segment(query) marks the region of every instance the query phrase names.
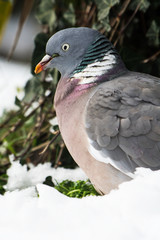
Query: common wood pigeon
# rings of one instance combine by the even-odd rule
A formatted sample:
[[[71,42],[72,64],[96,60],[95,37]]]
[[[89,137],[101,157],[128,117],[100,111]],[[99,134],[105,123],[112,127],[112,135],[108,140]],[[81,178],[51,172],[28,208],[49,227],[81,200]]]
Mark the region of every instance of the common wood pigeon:
[[[46,54],[43,58],[37,65],[34,73],[38,73],[48,68],[57,68],[62,75],[57,87],[54,102],[60,130],[65,143],[70,153],[79,166],[83,169],[97,190],[102,194],[107,194],[110,190],[118,187],[118,185],[124,181],[128,181],[134,177],[134,172],[137,167],[143,167],[155,170],[160,169],[160,79],[146,74],[128,71],[119,55],[107,38],[97,31],[89,28],[82,27],[78,28],[69,28],[58,32],[51,37],[47,43],[46,48]]]

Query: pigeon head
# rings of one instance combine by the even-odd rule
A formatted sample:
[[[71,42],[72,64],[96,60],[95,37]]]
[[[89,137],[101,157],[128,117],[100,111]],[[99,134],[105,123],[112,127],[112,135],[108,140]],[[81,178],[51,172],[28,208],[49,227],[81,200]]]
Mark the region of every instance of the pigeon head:
[[[107,38],[97,31],[86,27],[80,27],[78,28],[70,28],[62,30],[53,35],[48,41],[46,47],[46,54],[36,67],[35,69],[35,73],[38,73],[48,68],[54,68],[58,69],[61,74],[61,77],[70,78],[74,76],[77,78],[84,80],[84,83],[93,81],[93,78],[88,78],[88,74],[93,71],[93,76],[95,81],[95,77],[102,75],[112,68],[120,57],[112,45],[107,39]],[[96,69],[96,74],[94,73]],[[82,74],[80,77],[80,72]]]
[[[36,74],[48,68],[57,68],[63,77],[64,76],[70,75],[70,73],[78,66],[81,61],[85,53],[89,47],[92,43],[98,37],[99,33],[98,31],[89,28],[81,27],[79,28],[70,28],[62,30],[53,35],[48,41],[46,47],[46,54],[37,66],[35,70]]]

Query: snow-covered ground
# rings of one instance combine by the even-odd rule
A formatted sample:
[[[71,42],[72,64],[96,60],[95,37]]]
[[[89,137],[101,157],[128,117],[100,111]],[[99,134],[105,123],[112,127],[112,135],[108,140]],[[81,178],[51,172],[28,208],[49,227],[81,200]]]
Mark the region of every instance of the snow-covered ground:
[[[18,162],[14,162],[8,171],[9,179],[7,186],[8,191],[4,196],[0,196],[0,239],[5,240],[24,240],[33,239],[42,240],[46,239],[67,240],[92,240],[96,239],[107,240],[160,240],[160,234],[159,228],[160,220],[160,171],[154,172],[149,170],[139,169],[136,179],[130,182],[121,184],[118,190],[111,191],[110,195],[94,197],[92,196],[81,199],[70,198],[63,195],[53,188],[42,184],[46,176],[51,176],[59,181],[66,179],[76,180],[79,179],[86,179],[85,174],[79,169],[74,170],[58,169],[51,169],[48,163],[34,167],[28,172],[25,166],[21,166]]]
[[[92,240],[96,239],[105,240],[160,240],[160,234],[159,228],[160,220],[160,171],[153,171],[146,169],[139,169],[136,174],[136,178],[129,182],[121,184],[118,190],[111,191],[109,195],[94,197],[92,196],[81,199],[70,198],[60,193],[53,188],[42,184],[47,175],[58,181],[66,179],[76,180],[81,179],[86,179],[85,174],[79,168],[75,170],[67,170],[59,167],[57,170],[51,168],[49,163],[43,164],[36,167],[31,166],[31,170],[27,171],[26,166],[22,166],[17,162],[13,162],[8,172],[9,179],[6,188],[8,190],[4,196],[0,196],[0,240],[54,240]],[[4,69],[0,65],[1,76],[7,76],[0,81],[0,90],[2,94],[0,94],[0,101],[1,107],[9,108],[13,106],[15,91],[16,87],[22,86],[24,83],[18,81],[19,67],[15,78],[17,81],[9,82],[8,76],[13,76],[8,73],[4,73]],[[29,73],[29,67],[26,73],[26,66],[22,66],[22,75],[26,74],[26,80]],[[9,69],[15,69],[15,66],[10,66]]]

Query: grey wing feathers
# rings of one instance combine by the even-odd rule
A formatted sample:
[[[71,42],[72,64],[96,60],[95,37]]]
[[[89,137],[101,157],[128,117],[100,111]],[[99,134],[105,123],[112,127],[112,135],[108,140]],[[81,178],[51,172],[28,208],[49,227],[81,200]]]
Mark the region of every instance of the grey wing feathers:
[[[87,105],[86,112],[86,129],[90,145],[90,153],[98,160],[106,161],[108,155],[112,159],[111,163],[122,171],[127,172],[134,172],[136,167],[148,167],[155,170],[160,168],[160,83],[159,79],[148,75],[133,73],[129,73],[121,77],[117,78],[109,82],[104,83],[99,86],[94,94],[90,99]]]

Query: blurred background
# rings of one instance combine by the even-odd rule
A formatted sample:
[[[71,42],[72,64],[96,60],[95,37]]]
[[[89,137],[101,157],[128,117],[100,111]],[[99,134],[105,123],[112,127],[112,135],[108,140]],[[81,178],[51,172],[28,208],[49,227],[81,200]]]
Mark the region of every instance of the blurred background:
[[[23,10],[24,5],[24,1],[15,0],[15,1],[11,0],[7,1],[8,0],[1,0],[0,3],[0,8],[1,14],[0,21],[0,44],[1,42],[0,49],[0,55],[5,57],[9,55],[15,39],[17,30],[20,26],[20,20],[22,25],[23,24],[21,15]],[[41,31],[41,27],[40,25],[35,18],[34,14],[34,10],[30,9],[30,12],[23,12],[23,18],[25,22],[25,23],[22,27],[21,32],[17,41],[18,45],[15,49],[14,53],[13,51],[12,59],[18,60],[26,62],[30,62],[34,46],[34,39],[37,33]],[[27,14],[27,16],[24,15]]]
[[[45,52],[45,46],[47,41],[51,35],[60,30],[69,27],[75,27],[84,26],[96,29],[108,37],[109,40],[115,45],[126,65],[130,70],[144,72],[160,77],[160,0],[50,0],[0,0],[0,107],[0,180],[1,192],[4,192],[3,186],[7,180],[6,171],[10,165],[10,156],[24,164],[32,163],[35,165],[48,161],[56,168],[60,166],[74,168],[76,165],[69,154],[65,147],[57,126],[56,116],[53,105],[53,99],[57,83],[59,79],[59,73],[55,70],[49,70],[36,76],[34,74],[35,65],[40,61]]]
[[[1,72],[0,81],[0,92],[1,90],[0,99],[1,97],[0,106],[0,115],[2,115],[4,109],[10,109],[15,108],[14,101],[17,94],[21,99],[23,96],[23,88],[27,80],[31,77],[30,70],[30,65],[32,54],[34,47],[34,38],[37,33],[41,31],[41,27],[36,20],[32,11],[32,8],[30,14],[27,11],[27,20],[21,29],[21,32],[16,41],[15,39],[18,29],[20,29],[20,22],[22,22],[22,16],[20,20],[20,17],[23,11],[24,1],[7,1],[1,0],[0,3],[0,68]],[[12,55],[11,53],[14,42],[15,40],[18,45],[14,50]],[[11,58],[10,59],[9,54],[11,54]],[[24,11],[23,15],[26,13]]]

